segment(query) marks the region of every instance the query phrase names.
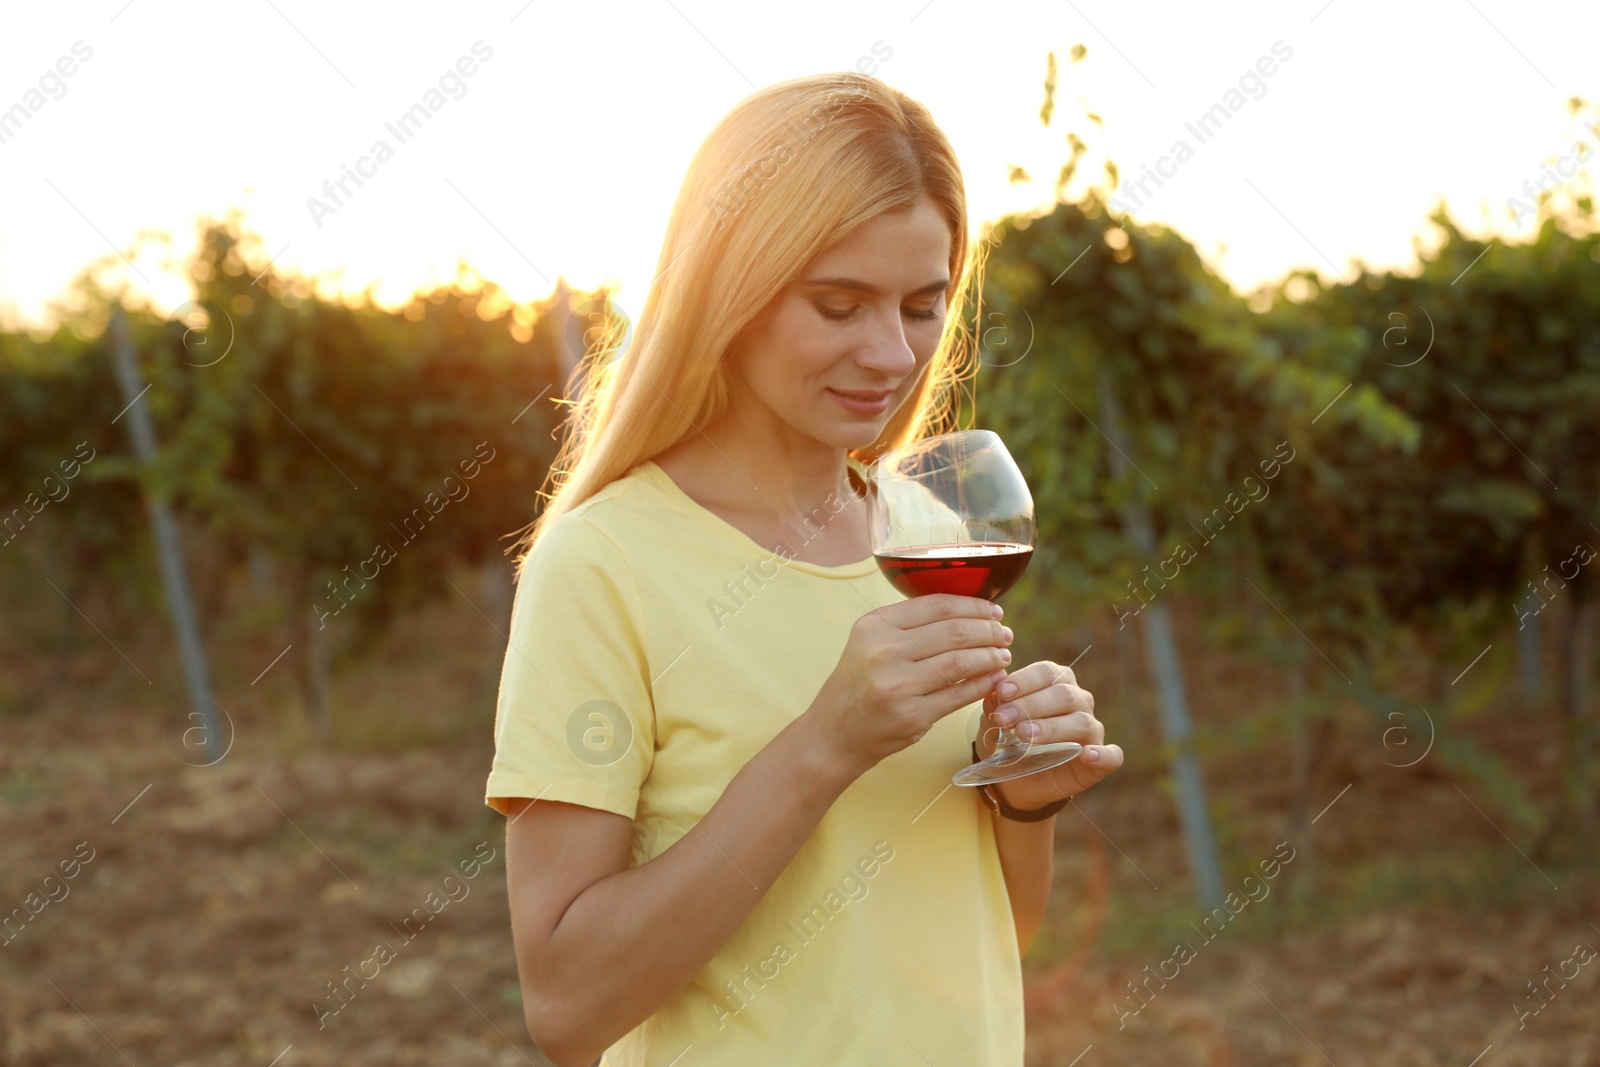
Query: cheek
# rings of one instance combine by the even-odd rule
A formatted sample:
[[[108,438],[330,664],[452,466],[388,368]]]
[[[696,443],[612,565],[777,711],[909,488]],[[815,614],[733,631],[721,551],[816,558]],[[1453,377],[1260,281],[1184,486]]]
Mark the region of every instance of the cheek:
[[[924,334],[910,336],[909,339],[915,360],[915,369],[910,376],[910,380],[902,388],[907,395],[915,388],[915,383],[925,375],[937,350],[940,334],[937,323],[926,329]]]
[[[816,393],[831,380],[829,372],[849,350],[845,341],[846,331],[822,319],[806,307],[781,309],[751,340],[744,366],[746,380],[763,395],[779,394]]]

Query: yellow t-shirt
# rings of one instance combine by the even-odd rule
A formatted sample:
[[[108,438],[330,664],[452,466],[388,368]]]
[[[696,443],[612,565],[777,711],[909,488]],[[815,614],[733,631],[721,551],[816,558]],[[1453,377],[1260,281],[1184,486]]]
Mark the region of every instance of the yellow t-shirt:
[[[791,558],[845,502],[833,496],[777,555],[693,500],[655,462],[645,461],[543,530],[517,589],[497,708],[494,757],[485,802],[504,814],[505,798],[530,797],[586,805],[633,819],[632,864],[658,856],[708,813],[735,774],[786,725],[806,710],[837,663],[855,620],[871,609],[903,600],[871,559],[833,568]],[[606,1051],[602,1067],[666,1067],[692,1045],[683,1067],[782,1063],[869,1067],[927,1061],[974,1067],[1021,1065],[1024,1035],[1019,951],[991,817],[974,790],[951,786],[951,775],[966,763],[982,711],[980,701],[941,719],[920,741],[880,762],[845,790],[738,930],[686,988]]]

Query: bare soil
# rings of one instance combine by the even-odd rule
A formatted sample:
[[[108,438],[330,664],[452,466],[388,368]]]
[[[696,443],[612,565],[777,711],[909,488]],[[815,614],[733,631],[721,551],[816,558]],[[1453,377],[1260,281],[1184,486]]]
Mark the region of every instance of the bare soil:
[[[233,749],[219,767],[186,766],[174,741],[190,725],[163,618],[117,627],[89,604],[106,637],[89,632],[60,680],[37,632],[0,627],[0,868],[0,913],[67,892],[0,937],[0,1064],[30,1067],[88,1065],[545,1064],[524,1030],[504,892],[503,821],[484,807],[497,639],[473,607],[457,600],[408,618],[374,655],[336,674],[332,741],[312,745],[285,660],[251,683],[283,646],[272,633],[214,634],[218,696],[234,727]],[[1600,964],[1577,965],[1576,945],[1600,946],[1600,883],[1592,856],[1538,863],[1527,857],[1534,834],[1473,777],[1432,753],[1410,768],[1383,742],[1381,726],[1348,709],[1314,779],[1315,836],[1268,880],[1260,868],[1285,841],[1291,785],[1287,741],[1271,714],[1284,686],[1271,671],[1187,647],[1194,702],[1213,739],[1202,756],[1237,909],[1207,925],[1192,895],[1148,692],[1120,681],[1113,652],[1078,667],[1129,764],[1058,819],[1057,884],[1047,928],[1027,956],[1029,1065],[1427,1065],[1600,1064]],[[1556,755],[1553,715],[1498,702],[1460,730],[1485,742],[1515,735],[1514,771],[1542,804]],[[342,1002],[329,985],[349,981]]]

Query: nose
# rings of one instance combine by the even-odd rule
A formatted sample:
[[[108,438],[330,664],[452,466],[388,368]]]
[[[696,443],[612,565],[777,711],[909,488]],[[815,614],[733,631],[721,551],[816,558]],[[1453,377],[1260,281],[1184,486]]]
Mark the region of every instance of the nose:
[[[885,316],[880,318],[869,341],[855,355],[855,360],[859,366],[875,372],[885,378],[905,378],[914,373],[917,365],[916,354],[908,342],[899,308],[895,307]]]

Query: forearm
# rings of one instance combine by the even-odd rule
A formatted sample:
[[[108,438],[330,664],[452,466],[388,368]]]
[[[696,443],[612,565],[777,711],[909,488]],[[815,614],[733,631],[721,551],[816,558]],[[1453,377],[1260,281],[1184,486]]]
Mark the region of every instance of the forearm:
[[[1052,886],[1055,816],[1036,822],[1022,822],[991,815],[995,830],[996,843],[1013,915],[1020,953],[1026,953],[1042,926]]]
[[[540,964],[543,988],[556,1000],[554,1029],[574,1061],[585,1063],[679,992],[733,935],[802,846],[851,779],[853,772],[830,764],[823,748],[810,737],[811,720],[801,715],[743,767],[703,819],[663,853],[648,862],[599,880],[573,901],[552,932]]]

